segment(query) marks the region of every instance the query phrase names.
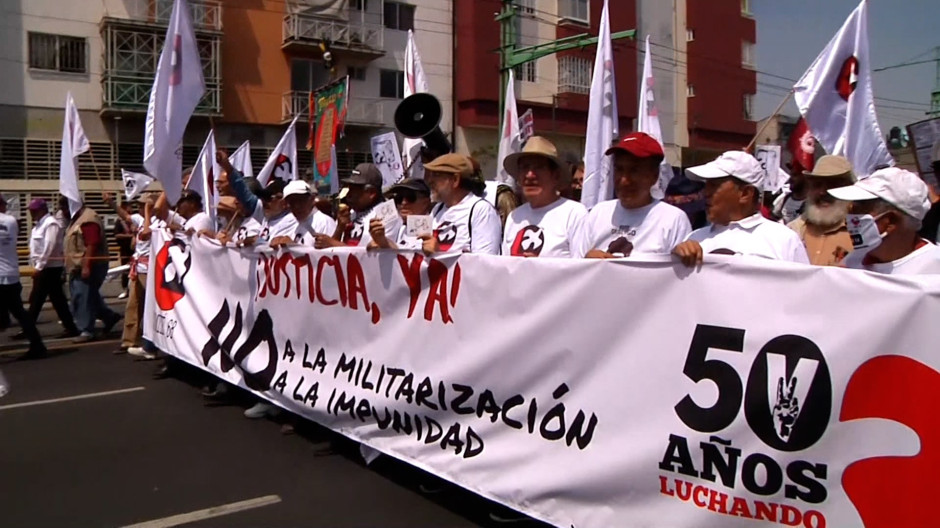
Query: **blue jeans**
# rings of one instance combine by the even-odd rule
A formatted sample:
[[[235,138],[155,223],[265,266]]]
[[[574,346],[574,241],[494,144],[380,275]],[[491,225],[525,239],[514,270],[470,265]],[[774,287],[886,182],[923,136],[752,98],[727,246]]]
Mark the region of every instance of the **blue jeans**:
[[[94,332],[96,319],[101,319],[106,325],[117,320],[119,316],[107,306],[100,294],[100,290],[109,268],[105,265],[92,265],[91,274],[87,280],[82,279],[80,273],[71,275],[70,280],[71,304],[71,310],[74,316],[76,325],[82,333],[93,334]]]

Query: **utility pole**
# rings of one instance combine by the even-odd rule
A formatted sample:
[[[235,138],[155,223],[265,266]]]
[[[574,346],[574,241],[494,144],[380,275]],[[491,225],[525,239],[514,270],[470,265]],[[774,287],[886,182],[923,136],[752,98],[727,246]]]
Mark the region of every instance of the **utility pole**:
[[[499,114],[500,131],[505,117],[505,92],[508,81],[509,71],[522,64],[533,61],[545,56],[572,49],[582,49],[588,46],[597,44],[598,38],[585,33],[536,45],[517,48],[517,36],[515,30],[515,20],[518,15],[515,0],[504,0],[501,12],[496,15],[495,20],[501,24],[500,63]],[[626,38],[635,38],[636,30],[627,30],[611,34],[611,41]]]

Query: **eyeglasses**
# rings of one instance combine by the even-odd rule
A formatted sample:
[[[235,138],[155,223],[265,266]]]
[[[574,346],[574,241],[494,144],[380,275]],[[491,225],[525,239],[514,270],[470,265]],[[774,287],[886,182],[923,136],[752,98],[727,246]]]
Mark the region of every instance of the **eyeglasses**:
[[[407,201],[410,203],[415,203],[417,199],[417,193],[412,190],[404,189],[396,192],[394,198],[395,203],[399,205],[405,201]]]

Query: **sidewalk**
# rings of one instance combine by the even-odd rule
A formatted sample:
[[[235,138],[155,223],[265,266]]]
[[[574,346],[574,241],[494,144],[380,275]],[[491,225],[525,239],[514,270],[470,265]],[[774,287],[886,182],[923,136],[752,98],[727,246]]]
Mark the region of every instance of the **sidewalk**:
[[[57,322],[58,318],[51,304],[47,299],[40,314],[37,326],[47,347],[64,344],[71,342],[71,338],[63,339],[55,339],[58,335],[62,333],[63,329]],[[120,277],[105,283],[101,289],[102,296],[110,308],[123,316],[126,300],[117,298],[122,292]],[[29,343],[25,340],[13,340],[12,336],[18,333],[20,329],[18,322],[11,317],[11,326],[5,331],[0,331],[0,352],[7,352],[17,350],[25,350]],[[28,310],[28,299],[31,291],[32,279],[28,277],[22,277],[23,292],[22,294],[24,305]],[[124,321],[116,325],[111,334],[112,337],[120,337],[120,332]]]

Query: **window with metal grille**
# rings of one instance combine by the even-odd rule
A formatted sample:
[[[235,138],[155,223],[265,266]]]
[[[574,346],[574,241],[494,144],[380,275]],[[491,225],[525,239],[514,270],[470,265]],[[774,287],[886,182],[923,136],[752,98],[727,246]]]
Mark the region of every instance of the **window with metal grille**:
[[[534,0],[517,0],[515,4],[521,14],[534,15],[535,11],[534,4]]]
[[[522,64],[515,67],[514,74],[517,80],[524,82],[536,82],[537,76],[537,72],[536,65],[537,61],[533,60]]]
[[[347,73],[351,80],[364,81],[366,80],[366,68],[361,67],[349,66],[347,69]]]
[[[743,118],[746,120],[754,120],[753,112],[754,94],[744,94],[743,99]]]
[[[742,65],[746,68],[752,69],[755,67],[754,50],[754,43],[746,41],[742,41]]]
[[[415,6],[407,4],[395,2],[386,2],[384,5],[384,23],[386,28],[405,31],[414,29],[415,10]]]
[[[589,0],[558,0],[558,12],[560,17],[564,19],[580,22],[585,24],[589,24]]]
[[[590,93],[590,89],[592,76],[592,64],[588,59],[574,56],[564,56],[559,59],[558,64],[558,73],[559,93],[573,93],[586,94]]]
[[[380,97],[402,99],[404,96],[403,92],[404,88],[404,72],[399,70],[386,70],[384,69],[380,71]]]
[[[41,33],[29,32],[29,68],[72,73],[87,73],[87,43],[85,38]]]

